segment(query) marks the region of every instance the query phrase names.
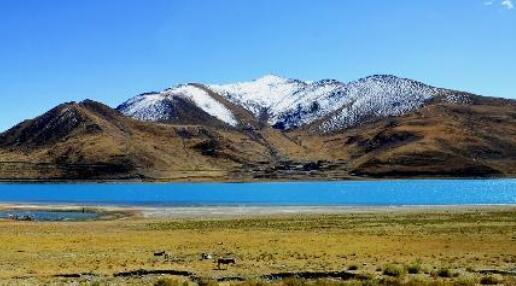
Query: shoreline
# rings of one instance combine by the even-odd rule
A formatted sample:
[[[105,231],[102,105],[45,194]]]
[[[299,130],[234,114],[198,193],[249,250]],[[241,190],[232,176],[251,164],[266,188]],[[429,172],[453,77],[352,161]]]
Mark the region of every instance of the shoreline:
[[[436,180],[477,180],[481,181],[486,180],[516,180],[516,176],[510,175],[505,176],[468,176],[464,177],[442,176],[409,176],[405,177],[401,176],[383,177],[361,176],[352,176],[339,178],[317,177],[295,178],[275,178],[259,179],[255,178],[243,179],[224,179],[220,180],[214,179],[196,179],[192,178],[188,179],[98,179],[67,179],[45,180],[13,180],[0,178],[0,184],[89,184],[179,184],[226,184],[271,183],[302,183],[325,182],[376,182],[380,181],[427,180],[435,181]]]
[[[280,216],[313,215],[331,215],[361,213],[399,213],[422,212],[435,212],[439,211],[456,212],[487,210],[516,209],[516,204],[479,204],[457,205],[389,205],[383,206],[365,205],[361,206],[353,205],[251,205],[173,206],[117,205],[105,205],[66,203],[0,203],[0,211],[14,210],[41,211],[80,211],[84,209],[100,214],[98,220],[107,219],[115,219],[131,217],[162,219],[184,219],[207,218],[234,218]]]

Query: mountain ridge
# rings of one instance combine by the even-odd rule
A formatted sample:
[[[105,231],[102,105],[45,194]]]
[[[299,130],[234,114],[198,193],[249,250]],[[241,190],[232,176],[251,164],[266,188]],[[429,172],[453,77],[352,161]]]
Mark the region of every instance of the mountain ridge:
[[[280,90],[284,96],[273,99],[275,106],[259,104],[260,91],[256,92],[256,84],[242,83],[228,87],[192,83],[134,97],[116,109],[91,100],[61,104],[40,116],[23,122],[0,134],[0,181],[104,181],[108,180],[169,181],[242,181],[265,180],[331,180],[377,178],[456,177],[516,177],[516,100],[485,97],[469,93],[432,87],[419,82],[390,76],[376,75],[346,84],[333,80],[307,82],[271,76],[259,82],[258,87],[274,91]],[[135,109],[133,114],[122,113],[133,104],[143,104],[152,114]],[[331,108],[321,111],[309,109],[314,102]],[[289,126],[277,126],[278,119]],[[386,109],[394,103],[394,111]],[[292,104],[299,99],[302,105]],[[293,93],[292,85],[299,89]],[[269,93],[265,99],[274,97]]]
[[[419,108],[434,97],[442,96],[443,100],[461,102],[468,101],[465,93],[442,88],[438,88],[410,79],[397,77],[392,75],[373,75],[346,83],[331,79],[310,82],[280,77],[275,75],[267,75],[249,82],[241,82],[232,84],[216,85],[198,84],[204,87],[203,92],[215,94],[253,114],[255,118],[259,118],[277,129],[289,130],[300,128],[329,115],[334,114],[320,125],[319,132],[329,132],[359,124],[365,119],[372,117],[383,118],[389,116],[401,115]],[[198,107],[210,113],[222,121],[233,126],[238,125],[231,112],[222,106],[216,112],[213,105],[221,100],[210,100],[213,102],[202,102],[195,95],[196,84],[181,84],[157,93],[138,95],[121,105],[116,109],[127,115],[141,120],[160,121],[166,111],[159,106],[171,98],[181,97],[192,99]],[[206,98],[214,99],[207,94]]]

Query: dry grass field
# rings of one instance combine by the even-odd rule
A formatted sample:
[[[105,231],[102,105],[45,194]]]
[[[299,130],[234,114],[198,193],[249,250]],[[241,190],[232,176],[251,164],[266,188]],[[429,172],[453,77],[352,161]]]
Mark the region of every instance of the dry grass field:
[[[135,216],[112,220],[81,222],[28,222],[0,221],[0,285],[178,285],[189,284],[212,285],[216,283],[240,285],[255,285],[269,284],[290,286],[303,285],[325,286],[340,285],[430,285],[461,285],[490,284],[515,285],[514,274],[516,266],[516,207],[487,207],[471,209],[399,210],[395,211],[343,213],[339,214],[228,218],[152,219]],[[305,280],[301,279],[265,280],[260,276],[275,273],[292,273],[302,271],[327,272],[345,270],[359,276],[351,280]],[[114,277],[115,273],[140,269],[151,270],[185,270],[194,274],[190,277],[168,276],[151,276]],[[238,262],[219,271],[213,259],[201,260],[201,253],[209,253],[215,258],[225,256],[235,257]],[[165,251],[171,256],[167,259],[153,256],[155,251]],[[82,277],[57,277],[58,275],[83,273]],[[484,274],[480,270],[498,270],[502,274]]]

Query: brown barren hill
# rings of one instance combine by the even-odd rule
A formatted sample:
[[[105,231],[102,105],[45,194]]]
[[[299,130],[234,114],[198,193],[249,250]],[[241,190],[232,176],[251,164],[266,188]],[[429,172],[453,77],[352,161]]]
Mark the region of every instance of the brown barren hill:
[[[0,181],[133,180],[164,181],[221,181],[343,179],[373,177],[516,177],[516,101],[468,95],[468,103],[453,103],[436,99],[417,110],[403,115],[371,120],[351,127],[324,133],[314,131],[314,123],[307,127],[288,131],[274,129],[237,106],[224,102],[238,117],[241,124],[235,127],[228,126],[185,101],[175,107],[179,119],[166,122],[144,122],[129,118],[103,104],[89,100],[63,104],[34,119],[25,121],[0,135]]]
[[[470,95],[468,104],[453,104],[435,100],[417,111],[401,116],[372,121],[325,136],[307,136],[302,133],[297,134],[298,140],[304,140],[315,150],[323,150],[332,158],[339,158],[350,163],[350,174],[357,176],[389,177],[513,177],[516,173],[516,101]]]
[[[188,180],[225,179],[228,172],[248,161],[269,161],[267,150],[241,133],[229,129],[198,125],[149,123],[133,120],[102,104],[87,100],[79,103],[69,103],[61,105],[39,117],[24,122],[0,135],[0,178],[5,181],[101,180]]]

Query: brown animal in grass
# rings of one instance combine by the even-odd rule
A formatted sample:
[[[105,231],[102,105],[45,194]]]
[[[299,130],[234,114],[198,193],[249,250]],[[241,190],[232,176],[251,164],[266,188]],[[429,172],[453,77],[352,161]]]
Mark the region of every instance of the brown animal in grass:
[[[221,265],[225,265],[236,264],[236,259],[234,258],[229,257],[226,257],[222,258],[218,258],[217,262],[218,268],[219,269],[221,269]]]
[[[154,252],[154,257],[162,257],[166,260],[170,259],[169,258],[169,254],[165,251],[161,251],[159,252]]]

